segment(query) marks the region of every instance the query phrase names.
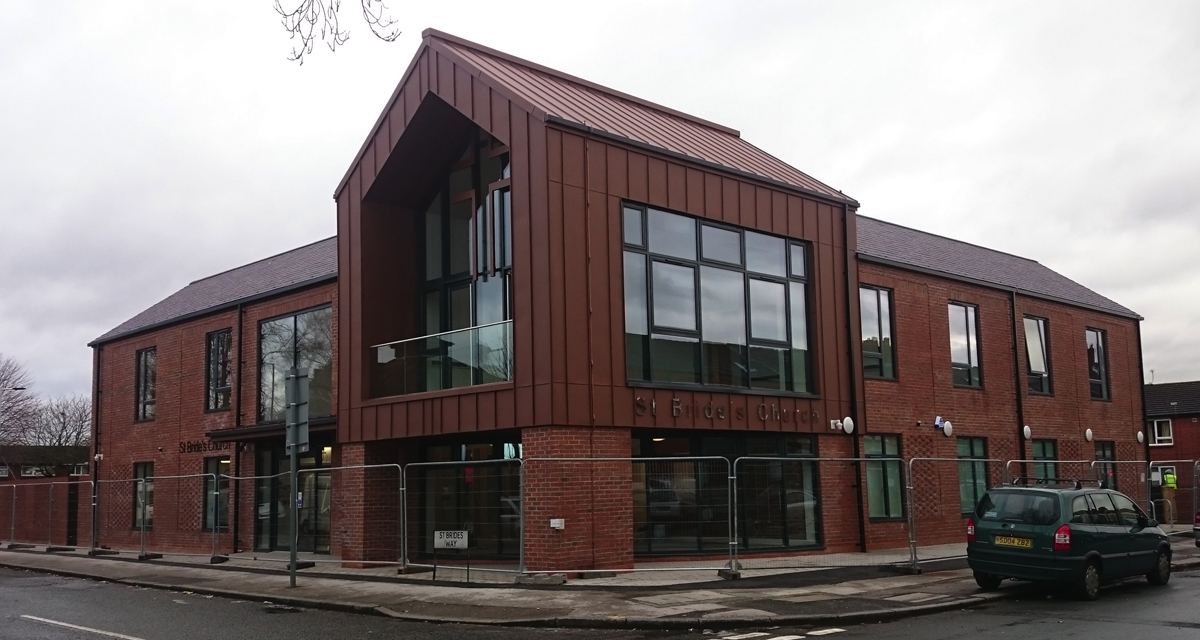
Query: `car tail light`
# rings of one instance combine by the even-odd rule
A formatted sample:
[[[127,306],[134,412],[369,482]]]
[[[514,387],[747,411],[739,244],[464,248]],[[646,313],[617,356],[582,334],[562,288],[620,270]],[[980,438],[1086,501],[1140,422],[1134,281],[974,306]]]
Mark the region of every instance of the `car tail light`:
[[[1056,531],[1054,538],[1054,551],[1069,551],[1071,544],[1071,530],[1068,524],[1064,524]]]
[[[968,520],[966,532],[967,534],[967,542],[970,543],[975,542],[975,524],[973,518]]]
[[[1197,513],[1194,520],[1194,525],[1200,525],[1200,512],[1197,512]]]

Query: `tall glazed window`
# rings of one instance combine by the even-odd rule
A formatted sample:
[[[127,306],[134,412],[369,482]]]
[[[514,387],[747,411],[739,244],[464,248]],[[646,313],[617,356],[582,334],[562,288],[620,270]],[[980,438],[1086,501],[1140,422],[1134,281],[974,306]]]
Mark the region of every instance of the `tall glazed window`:
[[[1106,335],[1102,330],[1087,328],[1085,334],[1087,347],[1088,373],[1091,399],[1110,400],[1110,395],[1106,341]]]
[[[286,411],[285,380],[288,369],[309,369],[309,417],[329,416],[332,410],[332,312],[329,306],[266,321],[260,323],[259,404],[259,422],[283,421]]]
[[[156,357],[156,348],[146,348],[138,351],[136,355],[136,394],[135,417],[136,421],[148,421],[155,419],[156,409],[156,380],[157,376]]]
[[[233,373],[231,352],[232,338],[232,332],[228,328],[208,334],[207,339],[207,359],[206,376],[207,380],[206,411],[229,410],[231,397]]]
[[[628,202],[623,207],[624,274],[627,378],[632,382],[731,387],[806,393],[813,392],[809,351],[807,283],[807,244],[747,230],[730,227]]]
[[[1051,392],[1047,322],[1044,318],[1026,317],[1023,320],[1026,344],[1028,388],[1032,393],[1050,394]]]
[[[864,286],[859,290],[864,374],[868,378],[895,379],[894,344],[892,334],[891,291]]]
[[[982,382],[978,336],[977,307],[959,303],[950,303],[948,307],[949,331],[953,384],[957,386],[972,387],[982,387]]]

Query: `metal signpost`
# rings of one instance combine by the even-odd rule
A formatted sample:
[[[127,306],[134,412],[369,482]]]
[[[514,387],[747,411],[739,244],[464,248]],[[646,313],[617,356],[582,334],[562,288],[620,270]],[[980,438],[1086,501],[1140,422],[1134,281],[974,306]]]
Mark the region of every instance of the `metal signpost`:
[[[438,564],[438,549],[467,549],[466,575],[467,582],[469,582],[470,560],[470,551],[468,533],[467,531],[435,531],[434,544],[434,563],[433,580],[436,580]]]
[[[307,369],[288,369],[285,379],[286,426],[286,450],[290,458],[289,472],[290,480],[289,484],[290,534],[290,560],[289,565],[290,587],[296,587],[296,574],[298,567],[297,551],[298,543],[298,454],[309,450],[308,402],[309,394],[309,374]]]

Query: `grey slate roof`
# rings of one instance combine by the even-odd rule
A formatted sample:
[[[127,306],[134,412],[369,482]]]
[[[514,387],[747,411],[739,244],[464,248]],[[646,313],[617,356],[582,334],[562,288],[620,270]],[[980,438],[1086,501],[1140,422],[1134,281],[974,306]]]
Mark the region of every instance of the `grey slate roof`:
[[[1135,312],[1077,283],[1033,260],[859,215],[857,219],[858,253],[860,259],[877,261],[1015,290],[1022,294],[1049,299],[1127,317],[1141,319]]]
[[[19,445],[0,446],[0,464],[6,463],[10,465],[61,465],[80,464],[88,462],[90,458],[88,446],[41,446]]]
[[[1193,415],[1200,414],[1200,381],[1183,382],[1144,385],[1146,415],[1150,417],[1168,417],[1174,415]]]
[[[337,276],[337,244],[335,236],[208,277],[195,281],[89,343],[90,346],[151,328],[234,305],[240,302],[333,278]]]

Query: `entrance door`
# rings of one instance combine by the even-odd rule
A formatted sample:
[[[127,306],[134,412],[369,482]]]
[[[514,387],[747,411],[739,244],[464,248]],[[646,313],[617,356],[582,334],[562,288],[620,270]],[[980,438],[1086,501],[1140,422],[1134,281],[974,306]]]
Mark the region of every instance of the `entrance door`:
[[[288,500],[290,493],[290,459],[281,447],[258,450],[257,509],[255,536],[255,549],[263,551],[290,550],[291,516]],[[297,522],[298,552],[329,553],[331,525],[331,472],[319,470],[330,465],[331,446],[316,447],[298,457],[298,499]]]

